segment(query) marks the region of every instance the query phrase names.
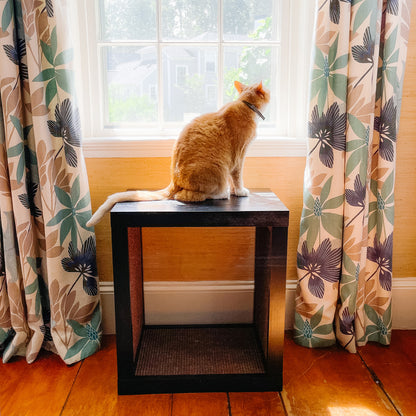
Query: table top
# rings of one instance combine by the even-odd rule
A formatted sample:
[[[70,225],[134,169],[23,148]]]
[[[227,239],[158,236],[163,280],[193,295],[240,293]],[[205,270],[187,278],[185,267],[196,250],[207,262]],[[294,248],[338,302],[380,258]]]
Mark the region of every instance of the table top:
[[[117,225],[132,227],[171,227],[190,226],[194,227],[217,226],[271,226],[288,227],[289,211],[276,195],[268,189],[253,189],[248,197],[237,197],[233,196],[229,199],[215,200],[187,203],[173,200],[128,202],[117,203],[111,211],[112,226]]]

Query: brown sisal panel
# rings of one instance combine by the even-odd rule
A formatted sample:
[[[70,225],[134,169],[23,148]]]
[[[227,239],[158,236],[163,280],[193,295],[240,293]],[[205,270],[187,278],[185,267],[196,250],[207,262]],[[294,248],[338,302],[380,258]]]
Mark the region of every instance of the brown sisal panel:
[[[128,232],[129,269],[130,297],[132,329],[133,347],[133,358],[137,350],[140,341],[140,337],[144,321],[143,289],[142,265],[141,242],[141,228],[137,227],[129,227]]]
[[[265,372],[263,364],[262,353],[257,341],[253,327],[165,327],[163,328],[144,328],[138,359],[136,374],[141,376],[158,375],[186,375],[209,374],[261,374]]]

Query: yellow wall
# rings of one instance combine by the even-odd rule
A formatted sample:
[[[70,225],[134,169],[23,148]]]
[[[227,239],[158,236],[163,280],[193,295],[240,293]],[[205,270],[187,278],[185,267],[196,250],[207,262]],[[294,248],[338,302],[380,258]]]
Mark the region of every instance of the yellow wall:
[[[416,77],[416,3],[413,2],[405,76],[403,88],[402,105],[397,143],[397,162],[395,196],[395,217],[393,259],[393,277],[416,277],[416,222],[415,218],[416,210],[415,198],[416,190]]]
[[[218,279],[233,280],[243,280],[252,278],[253,264],[253,230],[249,229],[204,230],[195,236],[190,230],[146,229],[143,234],[144,244],[144,273],[147,280],[214,280]],[[406,71],[403,93],[401,118],[397,145],[396,200],[396,214],[394,234],[393,277],[416,277],[416,222],[415,217],[416,167],[416,7],[413,7]],[[290,210],[289,240],[288,249],[288,279],[296,279],[296,254],[300,217],[302,206],[302,192],[305,158],[247,158],[244,171],[245,186],[253,188],[271,188]],[[169,183],[169,158],[127,158],[101,159],[91,158],[86,160],[91,191],[93,210],[97,208],[109,194],[126,189],[156,189],[164,187]],[[98,270],[102,281],[112,281],[111,244],[109,215],[96,228]],[[206,251],[212,254],[206,256]]]
[[[253,229],[209,229],[197,233],[196,237],[190,235],[193,230],[145,229],[143,235],[144,245],[144,274],[152,280],[191,280],[195,279],[210,280],[222,279],[229,280],[244,280],[252,278],[253,264],[254,235]],[[289,255],[289,276],[295,277],[297,237],[302,203],[303,174],[305,162],[305,158],[247,158],[244,171],[245,185],[252,188],[271,188],[290,210]],[[90,183],[92,201],[94,211],[108,194],[125,189],[162,188],[169,183],[169,158],[145,158],[95,159],[86,159]],[[101,280],[112,280],[110,225],[108,214],[103,221],[96,226],[97,244],[97,260]],[[179,254],[178,246],[184,248],[180,251],[187,254]],[[212,253],[209,257],[205,257],[208,250]],[[198,275],[193,274],[196,268]]]

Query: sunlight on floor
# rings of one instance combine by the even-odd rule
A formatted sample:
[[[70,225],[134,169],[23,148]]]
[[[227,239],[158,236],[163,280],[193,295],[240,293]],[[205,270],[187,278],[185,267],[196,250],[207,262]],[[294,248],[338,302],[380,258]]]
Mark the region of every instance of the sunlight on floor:
[[[378,416],[378,414],[366,408],[360,407],[328,407],[331,416]]]

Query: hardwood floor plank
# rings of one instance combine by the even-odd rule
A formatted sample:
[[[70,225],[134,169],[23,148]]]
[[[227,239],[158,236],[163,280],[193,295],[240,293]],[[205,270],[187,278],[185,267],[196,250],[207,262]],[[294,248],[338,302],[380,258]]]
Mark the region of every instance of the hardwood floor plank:
[[[282,402],[278,393],[276,392],[249,392],[235,393],[229,393],[229,397],[232,416],[284,416],[285,414]]]
[[[285,340],[283,386],[282,396],[288,415],[304,416],[333,416],[337,415],[347,416],[351,415],[372,416],[398,415],[381,389],[373,380],[370,373],[362,362],[358,354],[351,354],[338,347],[334,347],[322,349],[309,349],[296,345],[287,332]]]
[[[180,394],[173,394],[172,416],[229,416],[227,393],[180,393]]]
[[[381,386],[387,393],[400,413],[405,416],[409,415],[416,414],[415,406],[416,398],[416,331],[393,331],[391,343],[390,347],[385,347],[378,344],[370,343],[363,347],[361,347],[359,351],[366,364],[376,375],[381,382]]]
[[[84,361],[74,384],[67,402],[63,411],[62,416],[76,415],[92,415],[97,416],[101,415],[105,416],[112,415],[122,416],[126,415],[155,416],[171,416],[172,394],[150,395],[118,396],[117,389],[116,345],[114,336],[104,336],[102,349],[97,353]]]
[[[60,415],[61,410],[67,398],[78,371],[81,363],[78,363],[72,366],[68,366],[63,362],[59,356],[45,351],[41,351],[36,361],[32,364],[28,364],[23,357],[19,357],[6,364],[0,363],[0,414],[10,416],[37,415],[46,415],[51,416]]]

